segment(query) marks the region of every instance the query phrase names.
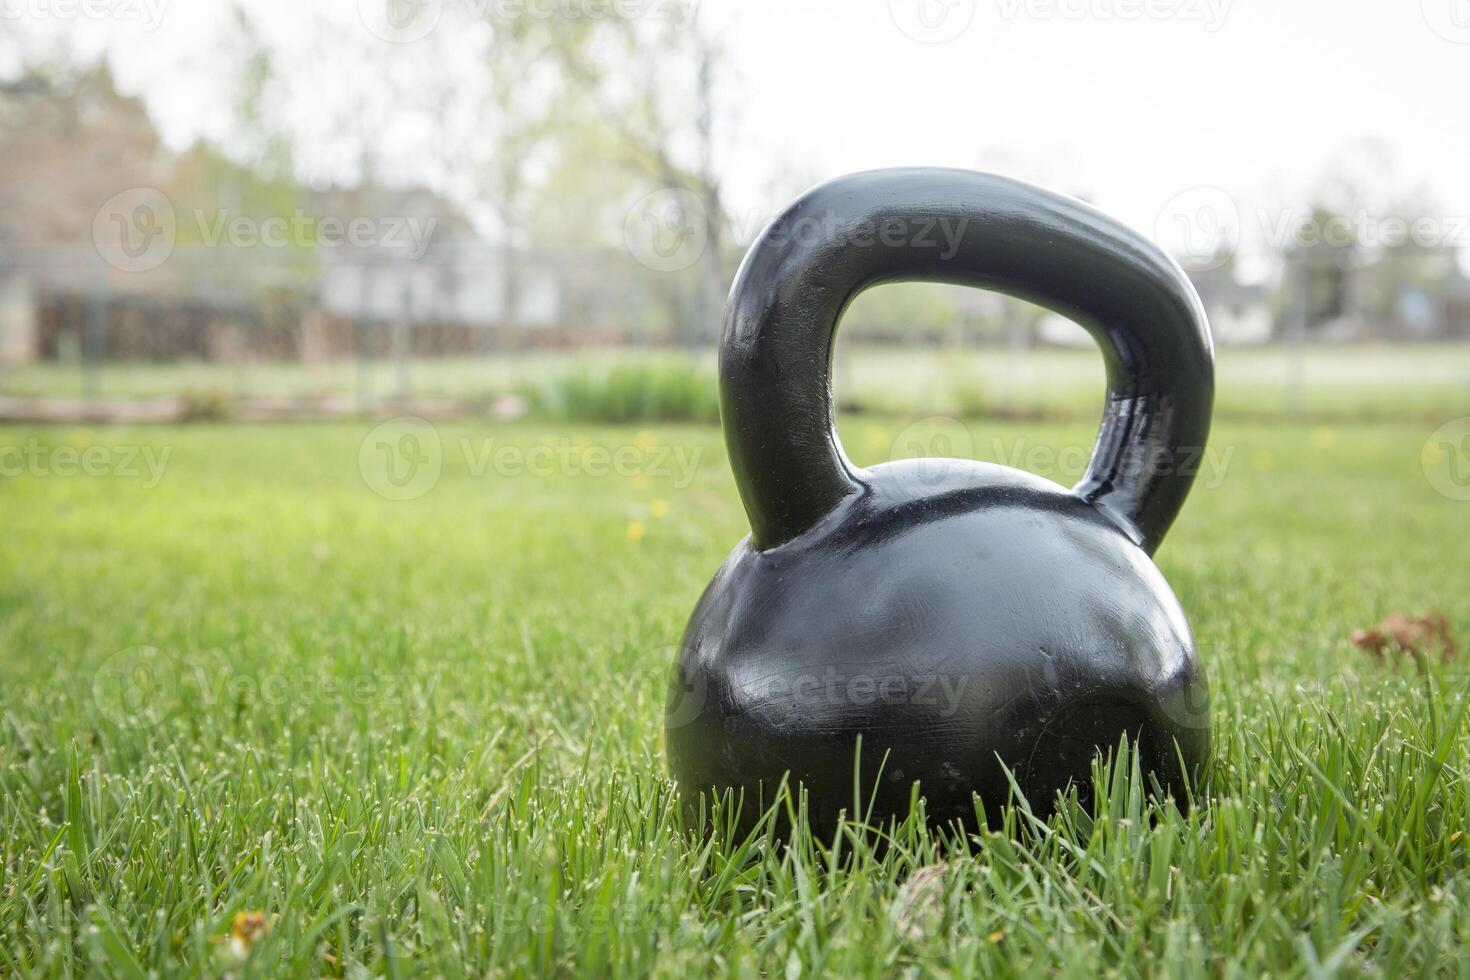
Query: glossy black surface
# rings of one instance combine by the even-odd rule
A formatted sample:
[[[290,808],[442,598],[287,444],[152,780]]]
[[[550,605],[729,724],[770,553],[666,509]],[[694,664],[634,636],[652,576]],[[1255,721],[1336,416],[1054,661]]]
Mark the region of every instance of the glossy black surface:
[[[906,814],[915,781],[935,823],[974,822],[974,793],[992,811],[1008,796],[1002,759],[1039,811],[1071,780],[1085,785],[1093,755],[1126,735],[1140,745],[1145,765],[1168,787],[1209,752],[1207,694],[1184,613],[1150,558],[1182,506],[1208,433],[1213,394],[1213,351],[1200,303],[1182,271],[1149,241],[1080,202],[1000,177],[955,170],[905,169],[854,174],[819,186],[795,202],[749,250],[732,290],[720,358],[722,414],[732,467],[753,529],[712,580],[690,619],[669,704],[667,746],[672,769],[685,795],[734,788],[753,801],[765,798],[786,773],[807,788],[813,819],[823,829],[874,799],[873,819]],[[845,457],[833,425],[830,365],[836,325],[851,300],[869,285],[913,279],[960,283],[1017,295],[1068,316],[1090,330],[1105,354],[1109,391],[1097,443],[1083,481],[1070,490],[1019,470],[962,460],[903,461],[860,470]],[[860,736],[862,803],[854,807],[854,756]]]

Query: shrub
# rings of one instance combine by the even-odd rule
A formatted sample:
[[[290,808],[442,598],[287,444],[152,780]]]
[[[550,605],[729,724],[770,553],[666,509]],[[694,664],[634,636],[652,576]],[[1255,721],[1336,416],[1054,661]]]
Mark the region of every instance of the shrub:
[[[717,385],[713,370],[699,367],[687,361],[670,359],[619,364],[603,370],[584,365],[543,386],[526,392],[534,410],[555,417],[612,424],[662,422],[717,422],[719,417]]]
[[[988,392],[978,380],[971,378],[953,380],[950,385],[950,392],[958,418],[975,418],[990,415],[994,407]]]
[[[233,413],[233,400],[229,394],[221,389],[208,387],[198,388],[189,387],[181,391],[179,397],[179,419],[184,422],[217,421],[228,419]]]

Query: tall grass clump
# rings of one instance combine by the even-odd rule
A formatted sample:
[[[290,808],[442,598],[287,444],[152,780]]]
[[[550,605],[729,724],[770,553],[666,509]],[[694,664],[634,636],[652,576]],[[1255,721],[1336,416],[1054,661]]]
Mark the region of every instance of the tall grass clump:
[[[679,358],[634,362],[599,368],[584,364],[526,393],[535,412],[555,418],[610,424],[668,422],[713,423],[719,420],[717,384],[714,371]]]

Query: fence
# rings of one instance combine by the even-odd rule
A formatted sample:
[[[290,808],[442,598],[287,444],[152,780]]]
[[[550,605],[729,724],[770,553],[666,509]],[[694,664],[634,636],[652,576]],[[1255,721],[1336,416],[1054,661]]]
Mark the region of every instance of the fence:
[[[653,270],[622,249],[526,250],[509,259],[501,249],[461,245],[409,259],[343,250],[284,255],[245,249],[179,247],[154,269],[121,269],[92,247],[31,247],[0,250],[0,417],[170,417],[227,403],[240,417],[377,412],[406,405],[425,412],[483,412],[578,366],[598,367],[663,351],[691,354],[711,373],[718,312],[700,291],[699,269]],[[871,410],[1091,414],[1101,378],[1095,353],[1081,333],[1038,310],[984,292],[937,286],[866,294],[847,314],[836,372],[843,404]],[[1238,381],[1221,393],[1250,392],[1229,406],[1254,414],[1346,414],[1373,386],[1363,367],[1404,388],[1395,371],[1418,380],[1413,401],[1426,414],[1462,395],[1463,358],[1430,353],[1397,369],[1381,355],[1342,359],[1306,342],[1253,359],[1237,358]],[[1252,317],[1220,315],[1201,284],[1218,339],[1229,344],[1228,326]],[[169,401],[131,416],[109,403]],[[1039,352],[1037,344],[1082,342],[1071,354]],[[1033,394],[1049,384],[1081,394],[1059,397]],[[1265,307],[1270,300],[1262,289],[1246,299]]]

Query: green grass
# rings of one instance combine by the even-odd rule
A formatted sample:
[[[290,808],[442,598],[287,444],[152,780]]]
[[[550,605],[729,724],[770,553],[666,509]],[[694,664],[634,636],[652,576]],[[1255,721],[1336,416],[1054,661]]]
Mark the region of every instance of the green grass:
[[[1097,813],[1067,808],[1042,827],[1015,810],[994,818],[991,833],[946,847],[909,823],[880,855],[854,834],[839,843],[710,840],[682,833],[661,758],[663,684],[688,610],[745,525],[715,427],[595,428],[529,423],[439,425],[441,476],[418,500],[386,500],[368,425],[0,429],[0,446],[29,447],[43,471],[0,480],[0,975],[656,974],[670,977],[935,974],[1436,975],[1470,971],[1470,758],[1465,661],[1417,673],[1382,669],[1346,642],[1347,633],[1395,610],[1441,609],[1470,638],[1469,506],[1434,492],[1419,462],[1432,424],[1397,422],[1291,427],[1227,421],[1216,428],[1217,469],[1208,469],[1158,559],[1191,619],[1215,695],[1215,769],[1190,813],[1147,803],[1125,765],[1103,774]],[[1090,424],[968,424],[977,456],[1028,461],[1066,479],[1092,436]],[[911,441],[907,418],[856,417],[845,424],[845,444],[859,463],[876,462]],[[107,470],[121,468],[126,447],[151,446],[163,474],[71,475],[55,447],[107,446]],[[242,960],[221,940],[240,910],[264,910],[273,926]],[[559,453],[556,475],[532,475],[535,444]],[[601,448],[627,447],[621,474],[600,475]],[[698,463],[691,476],[659,456],[676,447]]]

